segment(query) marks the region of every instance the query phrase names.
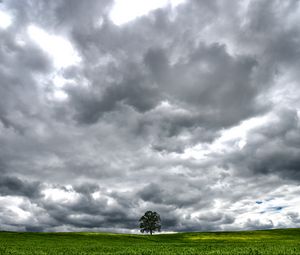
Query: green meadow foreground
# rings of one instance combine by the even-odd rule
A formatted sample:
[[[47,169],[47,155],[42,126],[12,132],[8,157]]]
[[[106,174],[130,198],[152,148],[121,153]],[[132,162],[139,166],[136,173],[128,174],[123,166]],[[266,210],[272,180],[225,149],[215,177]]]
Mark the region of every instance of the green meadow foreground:
[[[254,231],[232,232],[184,233],[173,234],[147,235],[114,234],[106,233],[30,233],[8,232],[0,232],[0,254],[64,254],[68,255],[77,254],[232,254],[300,254],[300,229],[286,229],[284,230],[270,230]]]

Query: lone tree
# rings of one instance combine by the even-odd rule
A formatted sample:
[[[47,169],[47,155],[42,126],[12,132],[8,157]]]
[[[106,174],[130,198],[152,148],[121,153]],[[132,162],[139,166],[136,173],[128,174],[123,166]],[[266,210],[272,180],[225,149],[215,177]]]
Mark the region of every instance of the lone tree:
[[[156,212],[148,211],[139,219],[141,231],[143,234],[144,232],[152,234],[155,231],[160,231],[161,229],[161,222],[160,215]]]

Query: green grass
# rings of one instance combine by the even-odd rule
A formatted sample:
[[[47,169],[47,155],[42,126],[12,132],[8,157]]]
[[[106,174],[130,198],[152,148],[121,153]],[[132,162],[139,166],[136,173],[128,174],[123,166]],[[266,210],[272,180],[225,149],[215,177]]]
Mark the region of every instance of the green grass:
[[[300,254],[300,229],[284,229],[280,230],[268,230],[254,231],[232,232],[183,233],[173,234],[165,234],[149,236],[145,235],[116,234],[104,233],[40,233],[6,232],[0,232],[0,254],[53,254],[51,255],[62,254],[70,255],[77,254],[141,254],[221,254],[228,254],[232,255],[237,254],[268,254],[272,255],[295,254]]]

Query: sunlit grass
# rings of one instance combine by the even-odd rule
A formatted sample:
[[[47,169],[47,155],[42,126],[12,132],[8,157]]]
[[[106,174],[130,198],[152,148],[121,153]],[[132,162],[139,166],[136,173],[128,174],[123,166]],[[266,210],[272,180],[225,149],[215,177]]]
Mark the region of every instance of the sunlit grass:
[[[244,231],[240,232],[209,232],[203,233],[199,232],[156,235],[151,236],[147,235],[121,234],[88,232],[78,233],[30,233],[8,232],[0,232],[0,254],[50,254],[54,255],[61,254],[119,254],[215,254],[293,254],[300,254],[300,229],[287,229],[281,230]]]

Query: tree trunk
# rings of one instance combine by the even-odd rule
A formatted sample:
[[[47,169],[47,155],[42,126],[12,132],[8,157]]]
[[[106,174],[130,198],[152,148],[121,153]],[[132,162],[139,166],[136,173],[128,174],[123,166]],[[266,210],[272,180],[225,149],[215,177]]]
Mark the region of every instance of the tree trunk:
[[[150,228],[150,235],[152,235],[152,230]]]

